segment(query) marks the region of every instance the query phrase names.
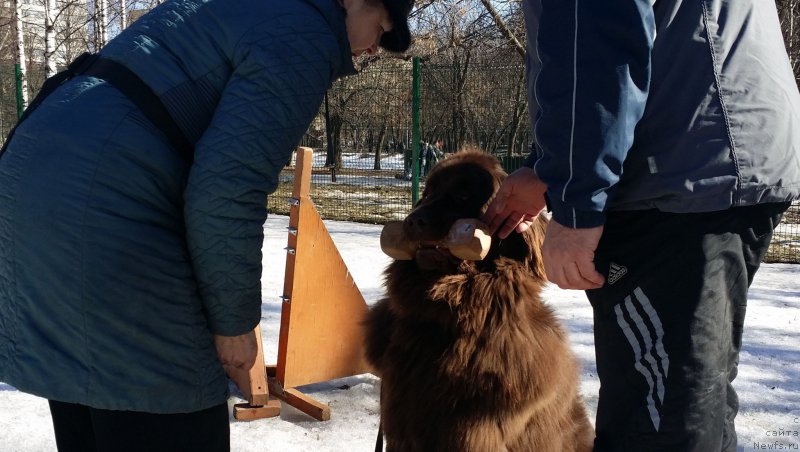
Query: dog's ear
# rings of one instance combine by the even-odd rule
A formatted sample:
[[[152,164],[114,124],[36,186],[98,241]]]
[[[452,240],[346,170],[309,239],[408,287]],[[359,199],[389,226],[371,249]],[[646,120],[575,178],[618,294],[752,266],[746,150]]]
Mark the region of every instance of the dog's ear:
[[[546,279],[541,249],[544,239],[546,227],[548,220],[540,214],[525,232],[521,233],[514,231],[506,238],[498,241],[497,250],[499,255],[522,262],[526,265],[535,276],[543,281],[547,280]]]

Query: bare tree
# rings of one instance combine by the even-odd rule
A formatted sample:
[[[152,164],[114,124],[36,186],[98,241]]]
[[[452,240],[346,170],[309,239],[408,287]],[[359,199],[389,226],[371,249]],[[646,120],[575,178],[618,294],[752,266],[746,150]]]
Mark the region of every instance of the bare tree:
[[[15,51],[11,49],[16,47],[16,36],[13,13],[12,14],[0,15],[0,67],[5,68],[0,74],[0,146],[4,143],[7,133],[16,121],[16,105],[15,72],[13,69]]]
[[[45,69],[45,78],[48,78],[52,76],[56,73],[56,63],[54,55],[56,45],[55,44],[55,26],[54,19],[56,12],[56,4],[55,0],[45,0],[45,7],[44,25],[45,35],[45,49],[44,53]]]
[[[87,31],[93,19],[86,7],[86,3],[79,0],[67,0],[59,3],[59,9],[55,21],[58,25],[56,28],[56,48],[61,56],[59,63],[66,64],[72,61],[76,57],[90,48]]]
[[[483,5],[491,16],[500,31],[509,41],[520,56],[525,57],[525,47],[517,38],[514,33],[509,27],[504,19],[497,10],[492,3],[491,0],[480,0]]]
[[[123,30],[127,27],[128,23],[127,10],[127,4],[125,0],[119,0],[120,10],[120,26],[121,30]]]
[[[16,60],[19,67],[19,75],[21,88],[22,107],[27,109],[28,101],[28,89],[26,63],[25,46],[23,18],[22,0],[13,0],[15,9],[16,43]]]
[[[524,93],[524,52],[516,36],[524,36],[518,0],[502,2],[498,8],[481,0],[440,0],[420,17],[418,25],[422,41],[419,52],[423,55],[423,139],[429,141],[444,137],[446,150],[457,150],[470,141],[492,152],[506,146],[512,150],[520,146],[520,141],[527,139],[518,134],[520,121],[527,113],[527,98],[519,92]]]
[[[800,4],[800,0],[776,0],[783,33],[784,33],[786,47],[796,79],[800,85],[800,35]]]
[[[415,38],[413,48],[400,55],[382,53],[357,60],[362,75],[338,82],[330,95],[331,126],[339,163],[342,151],[375,153],[374,168],[379,168],[382,152],[400,150],[409,146],[411,87],[411,55],[422,59],[422,139],[427,142],[443,137],[446,151],[455,151],[465,143],[474,143],[490,151],[518,153],[530,139],[528,127],[522,49],[526,42],[520,0],[418,0],[410,19]],[[0,64],[21,63],[25,82],[24,95],[34,94],[44,77],[86,50],[96,50],[145,11],[159,4],[161,0],[31,0],[46,12],[46,17],[25,18],[18,12],[21,0],[15,0],[11,13],[0,12]],[[776,0],[789,56],[796,76],[800,76],[800,0]],[[7,132],[15,118],[10,109],[14,97],[3,97],[0,130]],[[0,95],[15,93],[13,70],[0,73]],[[316,121],[318,130],[324,130],[324,114]],[[315,145],[321,145],[323,134],[317,133]]]
[[[97,50],[103,47],[108,41],[108,27],[109,23],[108,18],[108,0],[96,0],[96,5],[97,11],[95,15],[95,18],[97,30],[97,37],[98,41]]]

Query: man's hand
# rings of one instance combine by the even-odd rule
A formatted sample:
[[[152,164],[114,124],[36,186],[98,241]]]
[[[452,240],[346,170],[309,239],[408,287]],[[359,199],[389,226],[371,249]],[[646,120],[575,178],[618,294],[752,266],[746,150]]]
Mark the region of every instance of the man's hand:
[[[236,368],[244,370],[248,370],[254,366],[257,355],[257,341],[255,331],[253,330],[240,336],[224,336],[214,335],[214,341],[218,357],[225,368]]]
[[[603,226],[591,228],[577,229],[568,228],[552,220],[548,224],[542,250],[545,269],[548,279],[563,289],[572,289],[585,290],[601,288],[606,279],[596,270],[594,262],[594,254],[603,231]]]
[[[526,230],[532,223],[534,219],[545,206],[544,194],[546,190],[545,184],[538,179],[532,168],[522,167],[512,173],[504,180],[495,197],[488,207],[482,218],[487,225],[491,234],[497,233],[500,238],[505,238],[515,229],[519,232]]]

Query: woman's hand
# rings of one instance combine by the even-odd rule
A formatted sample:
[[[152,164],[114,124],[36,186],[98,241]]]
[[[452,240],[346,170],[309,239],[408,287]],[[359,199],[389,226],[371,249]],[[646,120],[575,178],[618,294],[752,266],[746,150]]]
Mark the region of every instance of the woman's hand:
[[[225,368],[235,368],[245,370],[252,368],[256,360],[258,348],[256,335],[254,330],[238,336],[226,336],[214,335],[214,341],[218,357]]]

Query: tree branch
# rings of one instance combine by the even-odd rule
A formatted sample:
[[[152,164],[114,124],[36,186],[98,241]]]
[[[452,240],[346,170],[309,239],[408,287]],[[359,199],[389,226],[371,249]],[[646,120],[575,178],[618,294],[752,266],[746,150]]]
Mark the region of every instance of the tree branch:
[[[501,32],[509,41],[520,55],[525,59],[525,48],[519,41],[500,16],[491,3],[491,0],[480,0],[488,12],[491,16]]]

